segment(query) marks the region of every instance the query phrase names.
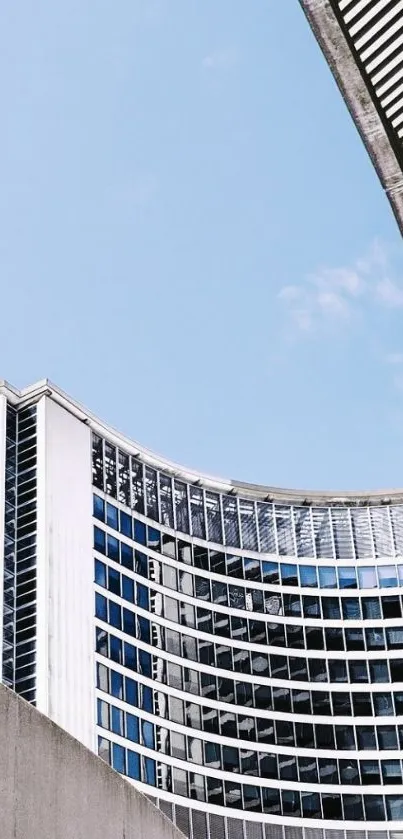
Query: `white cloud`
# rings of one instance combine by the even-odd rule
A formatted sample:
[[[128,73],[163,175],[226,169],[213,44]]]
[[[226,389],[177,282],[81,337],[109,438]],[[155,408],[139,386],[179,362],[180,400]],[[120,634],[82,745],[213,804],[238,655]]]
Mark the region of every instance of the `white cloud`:
[[[277,295],[282,302],[294,326],[302,333],[313,332],[327,327],[334,323],[348,323],[359,315],[365,305],[377,304],[388,308],[403,308],[403,283],[390,279],[391,269],[387,248],[382,242],[375,241],[364,256],[356,260],[352,266],[344,266],[333,268],[325,266],[304,278],[300,284],[292,284],[284,286]]]
[[[227,48],[223,48],[212,51],[212,52],[204,57],[202,61],[202,66],[207,70],[229,69],[237,63],[238,59],[238,53],[234,46]]]
[[[385,277],[378,282],[376,288],[376,292],[380,302],[389,307],[395,308],[396,307],[403,307],[403,287],[398,285],[387,277]]]
[[[403,364],[403,353],[399,352],[394,352],[396,353],[390,353],[387,355],[385,359],[387,364],[396,365],[398,365]]]

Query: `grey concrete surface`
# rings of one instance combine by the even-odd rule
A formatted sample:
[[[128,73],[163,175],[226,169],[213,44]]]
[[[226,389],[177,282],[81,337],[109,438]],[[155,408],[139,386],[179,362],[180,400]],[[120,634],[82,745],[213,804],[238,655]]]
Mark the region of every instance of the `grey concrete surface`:
[[[183,839],[183,834],[145,797],[102,761],[69,735],[12,692],[0,684],[0,839]]]

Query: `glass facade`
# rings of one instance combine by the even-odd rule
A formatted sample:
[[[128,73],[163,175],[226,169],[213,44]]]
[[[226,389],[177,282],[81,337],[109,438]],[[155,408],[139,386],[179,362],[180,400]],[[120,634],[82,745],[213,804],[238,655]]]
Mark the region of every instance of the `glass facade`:
[[[37,528],[37,447],[36,406],[17,409],[8,404],[6,415],[4,514],[3,624],[3,651],[2,682],[35,705],[36,673],[36,556]]]
[[[332,838],[335,828],[360,837],[370,824],[380,839],[403,820],[403,778],[401,756],[403,745],[403,506],[389,501],[372,505],[370,497],[329,504],[303,499],[300,505],[264,499],[261,489],[235,487],[226,495],[201,478],[191,484],[182,474],[158,467],[94,434],[92,440],[97,729],[99,754],[117,770],[140,785],[192,839],[227,835],[228,839],[260,839],[288,837]]]

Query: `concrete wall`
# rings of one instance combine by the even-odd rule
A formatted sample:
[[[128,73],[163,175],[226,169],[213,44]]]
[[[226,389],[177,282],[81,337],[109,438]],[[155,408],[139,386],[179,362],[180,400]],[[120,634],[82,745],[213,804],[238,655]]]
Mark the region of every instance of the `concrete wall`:
[[[0,839],[183,839],[183,835],[171,823],[152,803],[102,761],[69,735],[12,692],[0,684]]]
[[[94,652],[95,641],[94,620],[94,565],[92,543],[91,433],[89,427],[45,395],[37,405],[38,471],[37,598],[37,708],[95,752],[95,702],[94,695],[95,675]]]

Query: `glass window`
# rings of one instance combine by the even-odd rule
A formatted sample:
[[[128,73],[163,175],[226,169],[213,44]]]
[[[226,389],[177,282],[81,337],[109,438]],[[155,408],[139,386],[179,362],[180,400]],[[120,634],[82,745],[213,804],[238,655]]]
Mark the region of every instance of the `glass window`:
[[[110,748],[111,744],[108,740],[102,737],[98,737],[98,754],[102,760],[110,764]]]
[[[120,736],[124,736],[123,727],[123,711],[115,706],[111,706],[112,731]]]
[[[282,806],[283,815],[296,816],[301,816],[301,810],[300,793],[296,790],[281,790]]]
[[[368,682],[368,677],[366,661],[350,660],[349,662],[349,666],[350,682],[364,683]]]
[[[105,539],[106,533],[98,527],[94,527],[94,549],[103,554],[106,554]]]
[[[140,780],[140,759],[138,754],[129,750],[127,752],[127,773],[129,777],[136,780]]]
[[[120,532],[127,537],[132,538],[132,521],[131,516],[124,512],[120,510]]]
[[[134,707],[138,707],[138,687],[137,682],[130,678],[125,677],[125,701]]]
[[[350,589],[357,588],[356,570],[352,567],[339,567],[338,570],[339,585],[340,589]]]
[[[115,672],[117,671],[111,670],[111,695],[119,699],[123,699],[123,678],[122,674]]]
[[[119,562],[119,544],[118,540],[114,537],[108,534],[107,537],[107,553],[108,557],[114,561]]]
[[[332,567],[319,567],[319,583],[321,588],[337,588],[336,569]]]
[[[299,569],[300,573],[300,585],[303,587],[318,587],[316,569],[314,566],[309,566],[301,565]]]
[[[102,595],[96,593],[95,598],[95,613],[97,618],[106,622],[107,620],[107,599]]]
[[[106,517],[108,526],[118,531],[118,509],[114,506],[107,502],[106,509]]]
[[[349,821],[362,821],[364,818],[363,808],[362,797],[361,795],[346,795],[348,794],[342,796],[344,812],[344,818]]]
[[[345,631],[346,648],[350,651],[359,650],[365,650],[363,631],[362,629],[355,629],[347,628]]]
[[[277,789],[272,789],[266,787],[262,788],[262,792],[263,812],[268,814],[279,815],[281,811],[280,808],[280,791]]]
[[[109,691],[109,671],[107,667],[103,665],[98,663],[97,666],[97,687],[102,691],[108,693]]]
[[[375,629],[365,629],[365,635],[367,648],[369,651],[376,650],[385,649],[385,644],[384,631],[380,628]]]
[[[297,566],[289,564],[281,563],[281,581],[283,585],[298,586],[298,581]]]
[[[358,598],[345,597],[341,599],[343,614],[343,619],[356,620],[361,618],[360,605]]]
[[[279,568],[278,563],[274,562],[266,561],[262,561],[262,576],[263,582],[271,584],[279,584]]]
[[[136,650],[134,646],[126,642],[124,644],[124,662],[126,667],[132,670],[137,670],[137,661]]]
[[[389,682],[388,666],[386,661],[369,661],[370,673],[371,683],[376,683]]]
[[[329,668],[329,674],[330,682],[347,682],[347,673],[346,662],[341,659],[339,660],[329,660],[328,664]]]
[[[385,821],[385,816],[384,803],[383,796],[377,795],[364,795],[364,802],[366,819],[369,821]]]
[[[323,819],[329,819],[342,820],[342,811],[341,796],[337,794],[322,794],[322,799]]]
[[[375,728],[371,726],[357,726],[356,730],[357,734],[357,744],[359,750],[376,750],[377,746],[376,745]]]
[[[400,596],[396,595],[394,596],[387,596],[381,598],[381,603],[383,612],[383,616],[385,619],[400,618],[401,616],[401,605]]]
[[[373,619],[379,619],[382,617],[380,607],[380,603],[379,598],[367,598],[363,597],[361,601],[363,614],[363,618],[366,620]]]
[[[322,600],[323,617],[326,619],[335,620],[339,620],[341,617],[340,606],[340,602],[339,598],[333,597],[323,597]]]
[[[377,588],[377,584],[376,569],[373,567],[358,567],[358,575],[359,585],[360,589],[366,589]]]
[[[121,607],[117,604],[112,601],[109,601],[109,624],[117,629],[121,629]]]
[[[380,588],[393,587],[397,586],[398,584],[395,565],[389,565],[387,566],[378,566],[378,572],[379,584]]]
[[[120,596],[120,573],[114,569],[109,567],[108,570],[108,589],[113,593]]]
[[[105,701],[98,699],[97,702],[97,724],[104,728],[109,729],[109,705]]]
[[[95,560],[95,583],[105,588],[106,588],[106,565],[98,560]]]
[[[303,816],[309,818],[322,818],[321,804],[320,797],[318,793],[302,793],[301,800],[302,798],[302,806]]]
[[[361,777],[363,785],[377,785],[381,783],[379,764],[377,760],[366,760],[360,762]]]
[[[145,757],[144,762],[144,779],[145,783],[154,786],[156,785],[156,768],[155,761],[150,758]],[[173,773],[181,771],[179,770],[173,769]],[[182,773],[186,778],[186,773]]]
[[[154,734],[154,726],[151,722],[144,720],[141,721],[142,742],[144,746],[150,749],[155,749]]]
[[[117,771],[124,775],[125,771],[125,751],[123,747],[113,742],[113,748],[112,752],[113,760],[113,768]]]
[[[134,540],[138,543],[144,545],[146,544],[146,529],[145,524],[141,522],[136,519],[133,520],[134,528]]]
[[[121,664],[123,663],[122,656],[122,643],[120,639],[112,635],[110,637],[110,656],[111,660]]]
[[[403,820],[403,797],[400,795],[385,795],[386,800],[387,818],[393,821],[399,821]]]
[[[105,504],[104,499],[94,494],[93,497],[93,516],[103,522],[105,519]]]
[[[133,580],[129,578],[125,575],[122,575],[122,595],[124,599],[134,604],[134,584]]]
[[[121,564],[128,569],[133,570],[133,548],[128,545],[122,542],[121,545]]]
[[[403,682],[403,659],[390,659],[389,664],[390,664],[391,676],[392,682]]]
[[[380,694],[382,693],[374,693],[373,696],[374,711],[376,716],[394,716],[394,711],[392,697],[391,693]]]
[[[396,734],[396,730],[394,726],[377,726],[376,730],[378,738],[378,743],[379,749],[384,750],[394,750],[398,748],[397,738]]]
[[[402,784],[402,773],[401,764],[400,760],[383,760],[381,762],[383,781],[386,784]]]
[[[225,781],[225,798],[226,806],[235,808],[242,809],[242,805],[241,786],[235,782],[229,781]]]

